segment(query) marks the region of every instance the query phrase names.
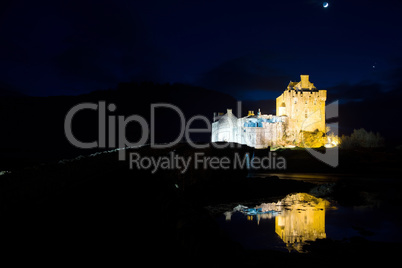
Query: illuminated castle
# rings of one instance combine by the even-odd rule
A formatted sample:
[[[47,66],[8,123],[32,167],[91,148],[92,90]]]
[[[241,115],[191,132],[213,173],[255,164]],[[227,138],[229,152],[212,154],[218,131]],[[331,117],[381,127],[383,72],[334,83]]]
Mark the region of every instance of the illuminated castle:
[[[256,115],[251,110],[246,117],[238,118],[233,114],[231,109],[228,109],[226,114],[215,116],[212,125],[212,142],[226,141],[227,142],[235,142],[257,148],[265,148],[269,146],[277,146],[283,144],[292,144],[300,138],[301,131],[307,131],[312,132],[316,130],[321,131],[325,133],[325,112],[326,90],[318,90],[309,80],[309,75],[301,75],[301,82],[290,82],[284,92],[276,100],[276,111],[277,115],[271,115],[261,114],[260,110]]]
[[[320,131],[325,132],[325,103],[327,94],[326,90],[317,90],[313,83],[309,82],[309,75],[301,75],[301,82],[290,82],[283,94],[276,99],[276,113],[280,116],[288,116],[288,131],[296,135],[301,131],[314,131],[317,129]]]

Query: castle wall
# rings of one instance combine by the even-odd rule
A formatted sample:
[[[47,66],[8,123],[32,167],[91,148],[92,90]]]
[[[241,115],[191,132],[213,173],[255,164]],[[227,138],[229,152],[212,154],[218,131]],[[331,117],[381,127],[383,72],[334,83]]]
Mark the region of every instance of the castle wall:
[[[226,114],[221,117],[218,121],[212,123],[212,128],[211,141],[214,142],[224,141],[227,142],[238,142],[239,138],[239,135],[237,127],[237,117],[232,114],[232,110],[228,109]]]
[[[279,117],[274,117],[278,122],[261,122],[262,126],[250,127],[245,127],[245,122],[247,122],[247,117],[237,119],[237,124],[228,124],[227,120],[224,116],[221,120],[212,123],[212,134],[211,141],[214,142],[223,141],[230,142],[234,142],[247,145],[251,147],[260,148],[266,148],[269,146],[277,146],[282,139],[284,135],[286,127],[286,123],[285,118]],[[265,117],[272,119],[274,116],[270,115]]]
[[[276,99],[277,114],[284,114],[288,116],[289,120],[289,131],[297,135],[301,130],[306,131],[312,131],[317,130],[325,132],[325,112],[326,90],[312,91],[307,91],[285,90],[283,94]],[[285,107],[282,106],[284,102]]]

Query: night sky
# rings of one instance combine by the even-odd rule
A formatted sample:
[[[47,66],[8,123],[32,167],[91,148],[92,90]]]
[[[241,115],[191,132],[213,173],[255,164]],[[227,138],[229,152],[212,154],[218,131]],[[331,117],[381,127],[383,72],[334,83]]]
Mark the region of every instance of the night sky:
[[[398,0],[371,1],[367,0],[342,0],[328,1],[329,7],[323,8],[324,1],[310,0],[267,1],[247,0],[140,1],[116,0],[112,1],[86,0],[46,1],[14,0],[2,2],[0,8],[0,91],[3,95],[20,93],[32,96],[75,95],[101,89],[115,88],[119,82],[136,81],[151,81],[159,83],[185,83],[225,92],[241,100],[273,99],[280,95],[290,80],[300,81],[300,74],[307,74],[318,89],[327,89],[329,98],[345,101],[361,101],[375,94],[388,93],[398,88],[402,81],[402,48],[401,25],[402,3]]]

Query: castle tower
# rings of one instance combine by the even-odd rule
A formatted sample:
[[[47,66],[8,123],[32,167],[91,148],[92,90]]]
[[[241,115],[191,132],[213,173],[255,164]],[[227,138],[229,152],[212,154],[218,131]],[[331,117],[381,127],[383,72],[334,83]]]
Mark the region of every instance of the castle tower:
[[[288,131],[297,137],[300,131],[314,131],[317,129],[320,131],[325,132],[325,112],[326,90],[318,90],[309,80],[309,75],[300,75],[301,81],[299,82],[293,82],[291,81],[281,96],[276,99],[276,112],[278,116],[288,116]]]
[[[309,75],[300,75],[301,79],[301,88],[304,89],[310,89],[311,91],[311,86],[313,86],[313,84],[309,82]]]

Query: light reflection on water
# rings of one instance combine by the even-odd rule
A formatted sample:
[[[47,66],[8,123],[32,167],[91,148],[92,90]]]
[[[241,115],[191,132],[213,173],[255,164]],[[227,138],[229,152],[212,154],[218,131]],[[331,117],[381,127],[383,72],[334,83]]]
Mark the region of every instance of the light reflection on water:
[[[279,177],[277,178],[281,179],[294,180],[320,184],[321,183],[323,183],[336,182],[345,178],[349,178],[350,176],[346,174],[328,174],[300,173],[251,173],[250,172],[249,177],[258,177],[263,178],[273,176]]]
[[[386,177],[380,176],[358,176],[354,174],[321,174],[293,173],[273,174],[257,173],[248,175],[252,177],[264,177],[276,176],[280,179],[303,181],[319,185],[331,183],[342,183],[346,181],[346,185],[370,184],[373,189],[378,185],[382,187],[378,192],[384,194],[382,199],[370,198],[366,205],[352,206],[330,206],[328,201],[303,193],[289,195],[277,202],[262,204],[255,208],[261,208],[261,213],[253,213],[233,210],[225,213],[218,221],[222,228],[228,235],[248,249],[264,249],[293,250],[300,251],[306,241],[313,241],[320,238],[327,238],[335,240],[349,239],[356,236],[371,241],[402,243],[402,214],[399,199],[392,196],[392,194],[399,194],[399,191],[391,191],[387,189],[400,189],[400,179],[390,176]],[[382,196],[374,190],[374,196]]]
[[[249,222],[254,222],[259,226],[262,221],[275,222],[273,230],[282,242],[277,244],[290,250],[302,251],[302,246],[307,241],[313,241],[319,238],[326,238],[325,225],[325,210],[330,206],[329,202],[323,199],[315,197],[306,193],[299,193],[286,196],[284,199],[271,203],[264,203],[254,208],[250,208],[239,206],[230,211],[224,213],[225,221],[223,224],[225,230],[225,225],[229,225],[233,214],[243,214],[243,220],[245,219]],[[270,232],[262,228],[254,228],[257,232],[262,230]],[[251,240],[255,239],[256,237],[251,234]],[[240,232],[243,230],[237,230]],[[244,227],[247,228],[246,224]]]
[[[354,206],[352,207],[334,206],[324,199],[315,197],[306,193],[298,193],[289,195],[277,202],[265,203],[255,207],[249,208],[239,205],[232,210],[226,212],[217,220],[221,227],[233,239],[248,249],[270,249],[296,251],[303,252],[303,246],[308,241],[324,238],[339,240],[347,239],[358,236],[371,241],[390,242],[400,243],[402,239],[402,219],[399,213],[395,213],[399,206],[379,205]]]
[[[306,241],[313,241],[320,238],[326,238],[336,240],[342,240],[357,237],[372,241],[402,243],[402,216],[400,202],[392,202],[373,199],[365,205],[353,206],[343,206],[330,204],[327,200],[315,197],[306,193],[290,194],[277,202],[261,204],[250,211],[235,209],[226,212],[217,220],[223,230],[233,239],[241,244],[245,249],[273,249],[285,251],[290,250],[301,251]],[[345,181],[349,183],[365,183],[370,182],[373,186],[385,184],[399,190],[400,179],[391,177],[358,177],[352,174],[306,174],[302,173],[280,174],[268,174],[260,173],[249,175],[253,177],[277,176],[281,179],[299,180],[320,185],[325,184]],[[396,190],[390,193],[398,193]],[[393,196],[387,196],[392,200]]]
[[[284,200],[285,207],[275,219],[275,231],[284,242],[286,243],[287,247],[292,247],[299,251],[302,251],[302,246],[305,241],[314,241],[319,238],[326,238],[325,227],[325,209],[329,206],[329,202],[323,199],[314,197],[308,194],[302,193],[287,196]]]

